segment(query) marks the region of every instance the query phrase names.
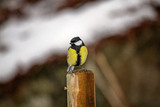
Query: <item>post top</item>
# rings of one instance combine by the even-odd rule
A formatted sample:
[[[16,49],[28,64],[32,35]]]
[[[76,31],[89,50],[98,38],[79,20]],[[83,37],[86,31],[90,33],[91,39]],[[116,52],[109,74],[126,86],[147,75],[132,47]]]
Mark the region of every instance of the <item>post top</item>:
[[[89,74],[90,73],[94,73],[90,70],[86,70],[86,71],[82,69],[77,69],[73,71],[73,74],[81,73],[85,73]],[[72,74],[70,72],[67,74]]]

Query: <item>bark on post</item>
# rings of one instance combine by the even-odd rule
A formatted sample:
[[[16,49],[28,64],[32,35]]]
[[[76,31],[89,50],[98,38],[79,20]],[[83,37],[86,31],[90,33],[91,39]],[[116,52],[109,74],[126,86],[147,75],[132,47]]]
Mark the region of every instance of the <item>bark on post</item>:
[[[74,72],[72,76],[71,73],[68,73],[66,77],[67,79],[67,103],[68,107],[95,107],[95,86],[94,75],[90,70],[84,71],[81,69],[79,70],[74,70]]]

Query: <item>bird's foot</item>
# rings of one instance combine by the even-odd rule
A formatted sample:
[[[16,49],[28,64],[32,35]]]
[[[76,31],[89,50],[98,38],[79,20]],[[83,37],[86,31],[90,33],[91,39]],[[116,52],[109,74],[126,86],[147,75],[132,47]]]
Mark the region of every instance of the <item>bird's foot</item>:
[[[87,72],[87,69],[86,68],[82,68],[83,71]]]
[[[74,70],[71,70],[71,76],[73,76],[74,78],[73,71]]]

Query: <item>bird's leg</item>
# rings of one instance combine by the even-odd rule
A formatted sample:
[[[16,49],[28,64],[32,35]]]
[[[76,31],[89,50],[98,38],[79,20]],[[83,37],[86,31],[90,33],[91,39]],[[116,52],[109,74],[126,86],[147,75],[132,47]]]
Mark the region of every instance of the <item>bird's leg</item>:
[[[67,71],[68,73],[71,69],[71,66],[68,66]]]
[[[73,67],[72,65],[70,71],[71,69],[71,75],[73,76],[74,65]]]

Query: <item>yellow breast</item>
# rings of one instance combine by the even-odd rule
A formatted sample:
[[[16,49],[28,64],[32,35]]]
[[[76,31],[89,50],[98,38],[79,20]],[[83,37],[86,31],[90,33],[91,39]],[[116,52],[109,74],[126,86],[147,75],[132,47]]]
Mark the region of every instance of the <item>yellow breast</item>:
[[[77,57],[77,55],[76,50],[75,50],[71,48],[69,48],[68,50],[68,54],[67,58],[68,56],[67,61],[70,66],[76,65]]]
[[[86,46],[82,46],[80,49],[80,52],[79,53],[81,57],[81,61],[80,65],[83,65],[86,61],[88,53]]]

